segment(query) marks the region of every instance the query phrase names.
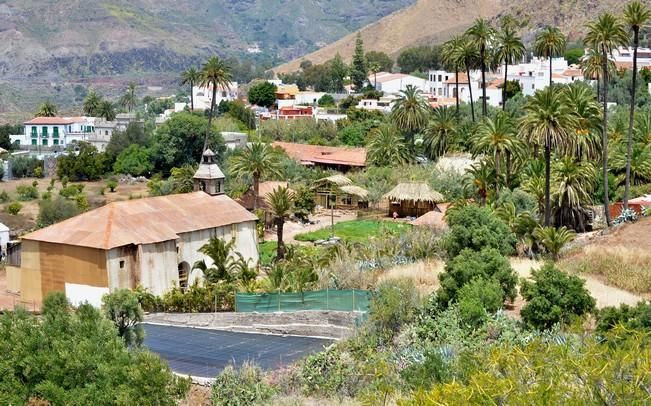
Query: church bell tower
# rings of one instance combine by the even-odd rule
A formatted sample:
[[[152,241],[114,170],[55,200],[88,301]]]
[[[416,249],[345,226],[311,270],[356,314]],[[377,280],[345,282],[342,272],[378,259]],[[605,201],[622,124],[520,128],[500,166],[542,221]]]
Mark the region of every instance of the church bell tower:
[[[202,160],[197,171],[196,172],[193,177],[194,183],[194,191],[203,191],[212,196],[224,194],[224,183],[225,177],[223,173],[215,162],[215,154],[210,149],[206,149],[203,153]]]

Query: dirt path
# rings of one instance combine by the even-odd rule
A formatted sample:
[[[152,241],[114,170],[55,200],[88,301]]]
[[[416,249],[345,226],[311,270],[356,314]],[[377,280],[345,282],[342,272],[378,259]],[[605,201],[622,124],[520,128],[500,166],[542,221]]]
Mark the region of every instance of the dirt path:
[[[285,222],[283,238],[286,244],[313,244],[295,240],[294,237],[299,234],[315,231],[330,226],[331,222],[331,218],[330,213],[326,213],[318,213],[310,217],[311,221],[315,222],[315,224],[304,225],[297,222]],[[353,220],[357,218],[356,214],[352,212],[341,212],[335,211],[334,220],[335,223]],[[276,232],[273,230],[265,232],[265,241],[276,241]]]

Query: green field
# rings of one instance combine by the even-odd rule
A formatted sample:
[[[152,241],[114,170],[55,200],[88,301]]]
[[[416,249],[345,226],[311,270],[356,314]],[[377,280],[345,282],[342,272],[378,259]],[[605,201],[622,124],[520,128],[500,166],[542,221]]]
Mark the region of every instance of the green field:
[[[379,236],[388,233],[402,234],[411,228],[411,225],[403,223],[388,221],[362,220],[354,220],[335,224],[335,236],[350,242],[360,242],[367,241],[371,238]],[[294,238],[299,241],[306,241],[311,242],[319,240],[324,240],[330,238],[331,234],[331,227],[327,226],[319,230],[296,235]]]

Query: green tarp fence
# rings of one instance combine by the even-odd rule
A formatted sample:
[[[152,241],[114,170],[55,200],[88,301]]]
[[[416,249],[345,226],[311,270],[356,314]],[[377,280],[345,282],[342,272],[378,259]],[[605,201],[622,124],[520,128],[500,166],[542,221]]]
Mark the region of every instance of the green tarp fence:
[[[249,294],[237,293],[235,299],[235,308],[236,312],[289,312],[305,310],[361,311],[366,313],[369,308],[370,297],[371,293],[365,290],[320,290],[300,293],[279,293]]]

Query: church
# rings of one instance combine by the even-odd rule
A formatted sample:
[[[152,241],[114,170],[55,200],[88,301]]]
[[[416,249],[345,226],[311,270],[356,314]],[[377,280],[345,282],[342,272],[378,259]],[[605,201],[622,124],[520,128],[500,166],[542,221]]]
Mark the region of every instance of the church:
[[[235,241],[235,248],[253,268],[257,265],[258,257],[256,233],[257,217],[224,194],[224,175],[215,162],[214,152],[207,149],[194,176],[194,192],[133,200],[114,202],[21,237],[20,263],[7,267],[9,290],[20,291],[22,301],[40,303],[49,292],[64,292],[73,305],[86,301],[99,307],[103,295],[116,289],[143,287],[158,296],[175,286],[183,288],[204,276],[200,270],[191,268],[197,260],[205,260],[208,266],[212,265],[211,259],[200,253],[198,249],[214,237]]]

